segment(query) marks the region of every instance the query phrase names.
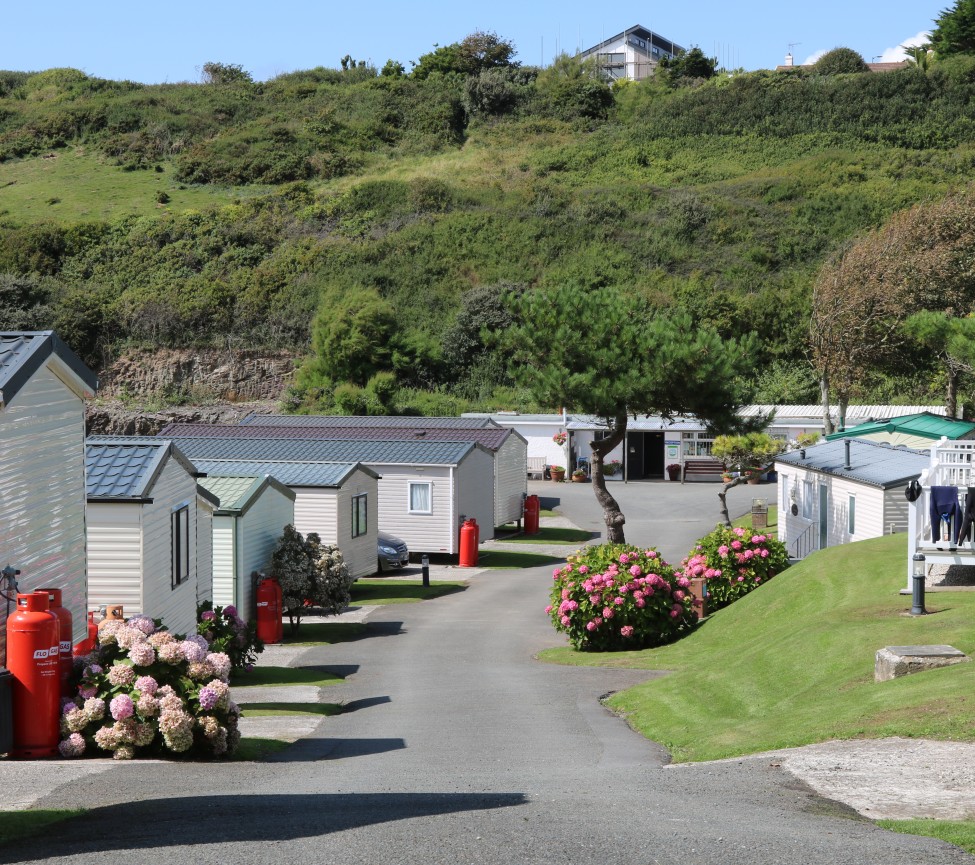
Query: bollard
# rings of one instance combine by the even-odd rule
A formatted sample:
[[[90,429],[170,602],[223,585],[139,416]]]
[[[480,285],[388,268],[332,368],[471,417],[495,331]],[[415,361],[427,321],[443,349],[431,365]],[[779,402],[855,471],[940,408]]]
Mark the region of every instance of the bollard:
[[[926,557],[921,553],[917,553],[913,556],[912,583],[912,607],[909,614],[913,616],[922,615],[926,615],[925,603]]]
[[[422,583],[423,587],[429,587],[430,583],[429,572],[429,557],[425,553],[421,558],[421,565]]]

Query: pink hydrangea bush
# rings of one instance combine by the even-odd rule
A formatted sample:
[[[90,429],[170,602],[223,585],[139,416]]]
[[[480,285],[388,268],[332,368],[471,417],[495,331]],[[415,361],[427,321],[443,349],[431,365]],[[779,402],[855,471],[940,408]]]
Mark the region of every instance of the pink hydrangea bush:
[[[258,637],[256,631],[256,622],[246,623],[233,605],[215,606],[208,600],[197,608],[197,632],[209,643],[211,651],[224,653],[229,656],[233,670],[248,670],[252,669],[257,657],[264,649],[264,644]]]
[[[679,566],[680,573],[687,578],[704,577],[707,581],[708,607],[709,613],[728,605],[766,582],[788,566],[788,553],[783,544],[765,533],[751,531],[740,527],[730,528],[719,526],[700,541]]]
[[[643,549],[623,544],[605,544],[586,548],[569,558],[566,565],[554,571],[551,604],[545,609],[557,631],[566,633],[573,648],[584,651],[632,650],[672,642],[696,624],[687,580],[676,574],[655,549]]]
[[[99,626],[98,647],[82,661],[77,695],[62,705],[60,753],[67,758],[109,751],[117,760],[142,756],[192,755],[198,757],[215,757],[233,752],[239,741],[239,708],[229,699],[229,677],[232,665],[230,656],[198,634],[184,639],[165,630],[159,622],[146,617],[135,617],[126,621],[106,621]]]

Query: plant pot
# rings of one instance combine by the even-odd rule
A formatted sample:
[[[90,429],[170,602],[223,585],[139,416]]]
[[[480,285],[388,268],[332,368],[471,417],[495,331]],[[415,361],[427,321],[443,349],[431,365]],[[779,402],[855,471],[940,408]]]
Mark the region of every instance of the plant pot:
[[[748,484],[754,485],[758,485],[760,482],[760,478],[754,477],[756,478],[749,478],[747,481]]]
[[[560,471],[550,470],[551,480],[555,482],[563,482],[565,478],[565,471]]]
[[[585,475],[577,476],[573,475],[570,480],[574,483],[584,483],[587,479]]]

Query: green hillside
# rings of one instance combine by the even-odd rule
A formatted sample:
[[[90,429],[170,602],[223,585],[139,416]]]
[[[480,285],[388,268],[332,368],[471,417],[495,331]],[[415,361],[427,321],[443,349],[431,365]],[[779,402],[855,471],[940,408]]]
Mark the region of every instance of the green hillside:
[[[658,311],[685,311],[729,336],[755,330],[763,343],[753,379],[742,383],[741,399],[811,401],[817,395],[805,359],[811,285],[820,266],[859,233],[880,226],[897,211],[969,185],[975,164],[975,61],[962,58],[886,74],[817,75],[756,72],[682,86],[662,80],[613,88],[569,69],[494,68],[475,75],[378,76],[368,68],[308,70],[258,84],[248,80],[152,86],[92,79],[75,70],[0,74],[0,314],[10,327],[54,327],[92,363],[101,364],[126,344],[311,348],[312,322],[356,310],[374,352],[363,373],[390,372],[400,395],[436,391],[439,407],[515,405],[524,397],[510,388],[503,360],[480,346],[479,323],[499,313],[500,286],[570,286],[583,293],[616,284],[640,294]],[[876,400],[938,400],[941,386],[930,370],[895,362],[871,383]],[[299,380],[290,404],[328,408],[344,399],[334,369],[311,366]]]

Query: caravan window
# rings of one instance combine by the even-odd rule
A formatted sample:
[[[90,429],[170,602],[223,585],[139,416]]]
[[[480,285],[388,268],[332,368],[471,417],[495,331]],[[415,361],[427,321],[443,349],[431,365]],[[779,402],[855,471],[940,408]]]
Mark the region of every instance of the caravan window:
[[[408,510],[409,513],[432,514],[432,482],[409,482],[408,497],[409,495]]]

